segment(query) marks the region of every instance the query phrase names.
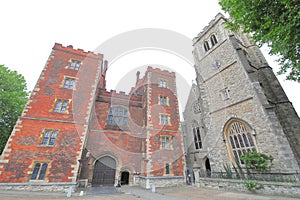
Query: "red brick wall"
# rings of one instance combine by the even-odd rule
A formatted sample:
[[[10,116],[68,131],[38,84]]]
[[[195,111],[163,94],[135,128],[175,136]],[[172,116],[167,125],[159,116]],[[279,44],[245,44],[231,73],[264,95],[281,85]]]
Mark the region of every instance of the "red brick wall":
[[[98,65],[103,56],[80,50],[74,50],[71,46],[65,47],[59,44],[55,44],[44,69],[33,92],[20,120],[14,130],[3,154],[4,158],[0,166],[0,182],[25,182],[29,181],[34,166],[34,162],[47,162],[48,166],[44,181],[55,182],[73,182],[76,180],[78,165],[78,159],[80,158],[84,140],[87,129],[90,112],[94,100],[93,95],[97,86],[100,69]],[[54,146],[42,146],[43,129],[54,129],[59,131]],[[71,100],[67,113],[57,113],[53,112],[55,98]],[[64,76],[68,76],[76,78],[76,86],[74,90],[66,89],[62,88]],[[79,71],[68,69],[69,59],[74,59],[82,62]]]

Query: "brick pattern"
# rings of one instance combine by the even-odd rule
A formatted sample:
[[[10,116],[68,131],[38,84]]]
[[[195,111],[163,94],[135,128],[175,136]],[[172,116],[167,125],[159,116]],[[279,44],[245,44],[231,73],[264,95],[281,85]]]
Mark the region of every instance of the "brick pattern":
[[[0,162],[4,163],[0,169],[1,173],[0,182],[25,182],[29,181],[33,170],[33,165],[36,161],[49,163],[44,181],[55,182],[72,182],[76,181],[79,164],[78,161],[81,156],[81,152],[83,147],[91,110],[94,99],[94,95],[100,71],[98,64],[103,56],[81,50],[76,50],[71,46],[65,47],[59,44],[55,44],[48,60],[34,89],[23,113],[13,131],[2,156],[4,157]],[[41,143],[44,129],[54,129],[59,131],[54,146],[42,146]],[[55,99],[66,99],[70,102],[65,113],[60,113],[54,112]],[[76,86],[74,90],[66,89],[61,87],[65,75],[76,78]],[[81,65],[79,70],[72,70],[68,68],[69,63],[72,58],[81,61]]]
[[[183,177],[183,153],[179,122],[178,105],[175,81],[175,73],[149,67],[144,77],[139,78],[129,94],[122,92],[106,91],[106,78],[107,62],[103,62],[103,55],[76,49],[71,46],[65,47],[59,44],[55,44],[44,69],[20,118],[11,135],[0,161],[0,182],[75,182],[79,179],[87,179],[92,183],[95,162],[103,156],[111,156],[116,162],[116,182],[122,171],[126,169],[130,174],[130,183],[135,175],[152,176],[156,177],[165,176]],[[128,110],[128,117],[127,126],[121,127],[107,123],[110,107],[118,106]],[[35,162],[49,163],[44,180],[30,180]],[[41,145],[45,129],[57,130],[57,135],[54,145]],[[171,149],[161,149],[161,135],[170,137]],[[73,88],[63,88],[65,77],[71,78],[76,81]],[[170,125],[164,125],[160,123],[160,113],[170,117]],[[160,95],[167,96],[169,105],[160,105],[158,101]],[[70,65],[74,60],[80,65],[78,69],[71,69]],[[165,164],[170,165],[170,173],[166,174]],[[61,100],[59,112],[56,112],[57,103]],[[164,80],[167,85],[159,86],[160,80]]]

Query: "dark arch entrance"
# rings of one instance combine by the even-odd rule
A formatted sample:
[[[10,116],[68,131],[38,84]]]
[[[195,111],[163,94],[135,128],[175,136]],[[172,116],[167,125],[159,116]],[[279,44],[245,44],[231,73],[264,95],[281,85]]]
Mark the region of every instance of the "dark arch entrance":
[[[96,161],[94,168],[93,178],[92,183],[93,186],[106,185],[114,185],[115,180],[116,166],[116,161],[112,158],[108,156],[105,156]]]
[[[209,159],[207,158],[205,162],[206,173],[207,177],[211,177],[211,168]]]
[[[129,172],[127,171],[123,171],[121,174],[121,185],[128,185],[129,183]]]

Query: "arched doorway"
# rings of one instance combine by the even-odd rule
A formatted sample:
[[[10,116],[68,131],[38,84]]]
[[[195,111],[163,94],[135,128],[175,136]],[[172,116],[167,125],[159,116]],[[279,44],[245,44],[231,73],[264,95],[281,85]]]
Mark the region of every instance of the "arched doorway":
[[[116,166],[116,161],[112,158],[108,156],[105,156],[96,161],[95,165],[94,166],[94,170],[92,184],[93,186],[98,185],[114,185],[115,180]]]
[[[205,162],[206,174],[207,177],[211,177],[211,168],[209,159],[207,158]]]
[[[121,174],[121,185],[128,185],[129,183],[129,172],[127,171],[123,171]]]

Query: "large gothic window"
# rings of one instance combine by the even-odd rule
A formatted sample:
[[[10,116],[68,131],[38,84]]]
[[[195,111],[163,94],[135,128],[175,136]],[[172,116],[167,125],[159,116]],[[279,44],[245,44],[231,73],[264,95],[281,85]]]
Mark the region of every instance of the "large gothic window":
[[[126,108],[122,107],[118,106],[120,107],[111,107],[109,111],[108,119],[107,120],[107,124],[110,125],[122,127],[126,127],[127,126],[128,114],[128,110]]]
[[[241,120],[233,119],[229,121],[225,127],[225,137],[227,144],[228,149],[231,159],[235,161],[235,162],[239,162],[241,164],[245,164],[239,158],[247,152],[257,151],[256,150],[255,139],[253,135],[252,134],[252,130],[250,126]]]

